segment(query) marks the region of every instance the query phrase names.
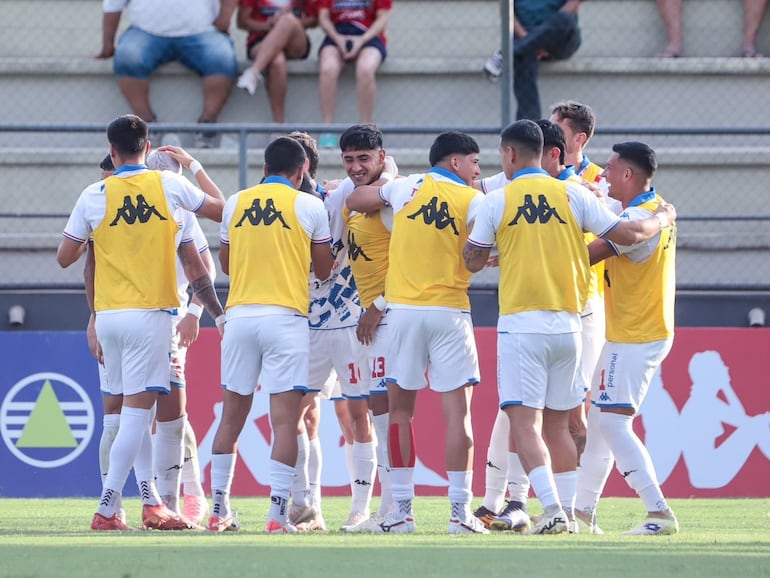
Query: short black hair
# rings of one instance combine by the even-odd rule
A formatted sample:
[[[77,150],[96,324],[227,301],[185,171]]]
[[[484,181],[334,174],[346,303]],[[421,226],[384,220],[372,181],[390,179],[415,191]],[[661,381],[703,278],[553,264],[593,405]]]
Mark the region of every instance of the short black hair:
[[[350,150],[378,150],[383,148],[383,135],[379,128],[373,124],[356,124],[346,129],[340,137],[339,142],[340,148],[342,152]]]
[[[101,170],[106,171],[114,171],[115,169],[111,156],[108,153],[101,162],[99,166]]]
[[[265,150],[265,163],[268,175],[281,175],[286,176],[293,175],[302,168],[307,157],[304,149],[300,143],[293,138],[287,137],[279,137],[268,144]]]
[[[429,156],[429,162],[431,167],[435,166],[440,162],[449,156],[457,154],[462,155],[468,155],[480,152],[479,144],[470,135],[456,131],[447,131],[438,135],[431,146]]]
[[[527,119],[523,119],[514,122],[504,129],[501,133],[501,144],[505,146],[513,146],[523,152],[528,152],[533,157],[540,157],[542,153],[544,140],[543,133],[540,127],[536,122]]]
[[[145,149],[148,137],[148,127],[144,120],[137,115],[127,114],[117,118],[110,123],[107,128],[107,134],[108,140],[115,148],[119,155],[132,156],[140,153]]]
[[[308,174],[314,179],[320,162],[320,156],[318,146],[315,139],[305,132],[299,131],[293,131],[287,136],[295,140],[304,148],[309,163]]]
[[[620,159],[632,165],[646,175],[647,179],[652,177],[657,169],[657,161],[655,151],[648,145],[638,141],[627,141],[613,145],[612,151],[618,154]]]
[[[543,134],[543,143],[544,149],[555,147],[559,149],[560,153],[559,159],[561,164],[563,165],[565,161],[566,149],[566,142],[563,129],[558,125],[549,121],[549,120],[537,120],[536,123],[540,128]]]

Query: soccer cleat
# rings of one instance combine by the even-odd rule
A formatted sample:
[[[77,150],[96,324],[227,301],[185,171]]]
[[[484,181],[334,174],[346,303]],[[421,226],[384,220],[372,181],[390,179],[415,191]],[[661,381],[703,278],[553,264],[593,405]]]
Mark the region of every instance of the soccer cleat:
[[[379,523],[371,527],[371,531],[375,533],[384,533],[401,534],[414,533],[416,530],[416,524],[413,516],[409,515],[402,517],[397,517],[393,514],[391,514]]]
[[[298,532],[298,529],[287,521],[286,523],[282,524],[280,522],[270,519],[266,525],[265,532],[269,534],[293,534]]]
[[[654,517],[648,516],[641,525],[631,530],[625,532],[622,534],[631,536],[656,535],[669,535],[676,534],[679,529],[678,521],[670,509],[665,513],[665,517]]]
[[[509,501],[505,508],[500,515],[494,518],[490,523],[490,529],[496,531],[506,531],[525,532],[530,526],[530,519],[526,511],[526,508],[523,503],[516,501]]]
[[[357,512],[351,512],[347,521],[347,522],[340,527],[340,531],[345,532],[350,532],[352,528],[360,525],[369,520],[370,517],[368,513],[355,511]]]
[[[126,512],[124,508],[120,507],[117,513],[117,515],[120,521],[124,524],[126,523]]]
[[[485,528],[489,528],[491,522],[497,517],[496,513],[490,510],[483,505],[482,505],[474,511],[473,515],[483,524]]]
[[[144,529],[171,530],[198,530],[202,528],[172,511],[165,506],[161,504],[159,505],[144,505],[142,511],[142,520]]]
[[[455,518],[450,519],[448,529],[450,535],[473,534],[490,534],[490,532],[477,517],[471,516],[466,520],[462,520]]]
[[[305,521],[300,523],[295,526],[297,530],[301,532],[314,531],[326,531],[327,529],[322,513],[316,508],[314,508],[315,513]]]
[[[130,529],[120,518],[118,512],[109,518],[95,512],[90,528],[96,531],[129,531]]]
[[[208,503],[205,496],[198,496],[185,494],[183,507],[182,516],[195,525],[201,525],[209,511]]]
[[[537,522],[534,527],[524,533],[528,535],[543,534],[558,534],[568,532],[568,519],[563,510],[559,507],[558,509],[554,509],[551,513],[544,513]]]
[[[319,511],[314,504],[300,505],[294,502],[290,506],[288,516],[289,523],[295,526],[311,519]]]
[[[262,74],[252,67],[248,67],[238,78],[236,86],[245,90],[251,95],[255,95],[256,91],[264,84],[264,78]]]
[[[215,516],[215,515],[210,516],[206,525],[206,530],[212,532],[233,532],[237,531],[241,528],[241,524],[237,519],[235,512],[232,513],[224,517]]]
[[[487,60],[483,68],[483,71],[488,81],[495,83],[498,82],[502,74],[503,58],[502,52],[499,50]]]
[[[575,509],[575,519],[577,526],[577,533],[587,533],[599,535],[604,534],[603,530],[599,527],[595,513],[591,514],[591,513]]]
[[[365,519],[358,524],[350,527],[345,531],[348,533],[367,533],[375,531],[373,527],[384,521],[385,517],[375,513],[370,517]]]

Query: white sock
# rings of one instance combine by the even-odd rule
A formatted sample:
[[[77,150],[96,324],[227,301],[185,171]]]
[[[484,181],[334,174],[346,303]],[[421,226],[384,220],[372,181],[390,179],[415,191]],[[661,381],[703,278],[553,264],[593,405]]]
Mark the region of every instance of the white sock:
[[[391,468],[391,485],[394,504],[396,505],[397,513],[400,517],[412,514],[412,501],[414,497],[414,467],[409,468]]]
[[[321,481],[323,461],[320,439],[317,437],[309,440],[308,469],[308,485],[311,503],[320,506],[321,500]]]
[[[206,496],[201,484],[200,463],[199,465],[197,442],[196,436],[187,416],[185,415],[183,445],[184,443],[184,465],[182,471],[182,481],[184,485],[184,494],[195,496]]]
[[[562,509],[569,513],[574,512],[576,495],[577,475],[577,471],[568,471],[554,474],[555,487],[556,487]]]
[[[354,485],[355,476],[354,453],[353,455],[354,444],[345,443],[344,450],[345,452],[346,464],[350,482],[351,494],[352,496]]]
[[[109,467],[109,455],[116,435],[118,431],[120,420],[120,414],[105,414],[103,417],[103,428],[99,446],[99,458],[102,486],[103,488]],[[119,493],[117,496],[117,510],[122,509],[122,500]]]
[[[496,416],[491,435],[487,452],[487,460],[485,472],[485,493],[482,505],[492,512],[499,513],[502,509],[506,491],[507,467],[508,444],[510,424],[507,414],[500,409]]]
[[[180,417],[174,420],[164,422],[156,421],[156,434],[154,442],[154,464],[157,478],[156,483],[160,495],[170,510],[178,512],[179,490],[184,459],[184,446],[183,442],[185,417]]]
[[[307,505],[307,500],[309,492],[308,475],[309,449],[310,443],[307,432],[303,432],[297,436],[298,448],[297,462],[295,468],[295,475],[293,480],[291,493],[293,503],[303,507]]]
[[[471,516],[470,506],[472,498],[472,485],[473,471],[447,471],[449,484],[448,495],[452,510],[451,516],[453,519],[466,520]]]
[[[237,454],[213,454],[211,457],[211,485],[213,500],[212,515],[222,518],[226,518],[230,513],[229,495],[234,475]]]
[[[141,442],[140,449],[134,463],[134,471],[136,479],[143,505],[159,505],[162,501],[155,485],[155,478],[153,466],[153,448],[151,428],[152,418],[149,425],[145,428],[145,432]]]
[[[507,457],[507,471],[509,498],[512,501],[518,502],[526,504],[530,488],[530,479],[527,475],[517,453],[512,452],[508,452]]]
[[[649,453],[632,429],[633,416],[604,412],[600,412],[600,425],[602,432],[616,459],[616,467],[631,488],[637,492],[642,500],[648,512],[664,511],[669,509],[659,485]]]
[[[271,504],[267,519],[277,521],[282,525],[286,523],[288,510],[287,506],[295,473],[295,467],[274,460],[270,460],[269,473]]]
[[[541,503],[544,510],[559,505],[559,498],[552,472],[547,466],[539,466],[529,472],[529,479],[537,497]]]
[[[588,415],[587,435],[586,446],[580,460],[580,465],[577,470],[577,489],[575,506],[577,510],[590,514],[596,511],[597,505],[613,466],[614,458],[612,451],[606,441],[599,424],[601,414],[597,408],[592,408]]]
[[[351,512],[363,512],[368,515],[370,508],[373,488],[374,476],[376,467],[374,442],[354,442],[353,447],[353,472],[352,499]]]
[[[381,490],[381,499],[377,514],[384,518],[392,509],[393,498],[392,497],[388,450],[388,440],[389,414],[385,413],[380,415],[372,416],[377,442],[376,454],[377,458],[377,476],[380,482]]]

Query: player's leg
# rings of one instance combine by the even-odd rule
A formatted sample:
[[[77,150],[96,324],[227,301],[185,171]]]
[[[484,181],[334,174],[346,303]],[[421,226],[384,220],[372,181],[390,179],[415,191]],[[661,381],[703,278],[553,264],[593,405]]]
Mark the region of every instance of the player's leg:
[[[507,476],[507,463],[509,428],[508,418],[503,411],[498,411],[493,426],[487,451],[487,457],[485,473],[485,494],[481,506],[473,513],[487,528],[502,510],[506,492]]]

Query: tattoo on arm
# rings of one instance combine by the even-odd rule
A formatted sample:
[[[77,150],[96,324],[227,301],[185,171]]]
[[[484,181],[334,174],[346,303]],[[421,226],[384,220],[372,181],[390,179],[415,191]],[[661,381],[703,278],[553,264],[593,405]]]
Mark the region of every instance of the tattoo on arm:
[[[223,309],[210,278],[208,275],[204,275],[190,283],[192,290],[201,302],[209,314],[215,319],[224,313]]]
[[[478,269],[474,269],[474,265],[478,266],[478,262],[483,259],[483,254],[486,250],[480,248],[470,244],[466,243],[463,250],[464,261],[469,270],[480,270],[483,266],[483,262]]]

